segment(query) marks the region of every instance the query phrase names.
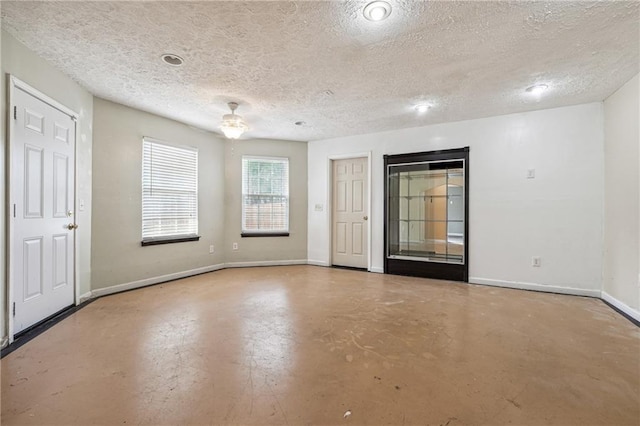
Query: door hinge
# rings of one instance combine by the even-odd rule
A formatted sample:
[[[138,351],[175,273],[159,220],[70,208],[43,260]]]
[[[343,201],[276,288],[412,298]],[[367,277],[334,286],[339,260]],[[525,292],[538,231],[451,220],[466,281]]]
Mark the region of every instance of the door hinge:
[[[16,307],[16,303],[14,302],[13,301],[13,305],[12,312],[14,317],[15,317],[16,311],[15,312]]]
[[[13,207],[13,216],[15,219],[16,215],[16,205],[14,202]]]
[[[14,116],[14,120],[18,119],[17,118],[17,106],[14,106],[14,112],[13,110],[14,114],[13,114]]]

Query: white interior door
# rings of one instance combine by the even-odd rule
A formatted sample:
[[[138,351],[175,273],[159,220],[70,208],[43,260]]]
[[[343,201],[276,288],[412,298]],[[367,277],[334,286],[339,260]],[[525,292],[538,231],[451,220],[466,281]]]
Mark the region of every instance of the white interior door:
[[[334,160],[332,167],[333,194],[332,207],[332,264],[335,265],[362,268],[368,268],[368,228],[367,224],[368,216],[368,162],[367,157],[359,158]]]
[[[17,333],[69,306],[74,304],[74,247],[75,229],[73,207],[74,203],[75,147],[75,122],[71,117],[19,88],[15,88],[12,99],[13,106],[12,135],[12,172],[11,181],[12,195],[10,216],[13,221],[13,245],[11,251],[13,284],[13,332]]]

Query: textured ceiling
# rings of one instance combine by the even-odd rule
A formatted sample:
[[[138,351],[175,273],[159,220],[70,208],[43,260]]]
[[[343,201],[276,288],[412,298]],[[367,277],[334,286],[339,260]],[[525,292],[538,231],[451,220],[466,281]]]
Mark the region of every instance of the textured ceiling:
[[[167,2],[1,2],[2,28],[77,81],[95,95],[216,132],[229,100],[241,104],[237,112],[251,125],[246,138],[310,140],[418,126],[603,100],[639,71],[640,2],[509,2],[503,1],[483,2],[387,0],[394,8],[389,20],[371,23],[361,14],[366,1],[314,1],[280,2],[253,1]],[[186,59],[183,67],[171,67],[159,60],[162,53],[174,53]],[[523,91],[534,83],[546,83],[550,89],[538,100]],[[428,113],[420,115],[413,110],[413,104],[424,101],[433,104]]]

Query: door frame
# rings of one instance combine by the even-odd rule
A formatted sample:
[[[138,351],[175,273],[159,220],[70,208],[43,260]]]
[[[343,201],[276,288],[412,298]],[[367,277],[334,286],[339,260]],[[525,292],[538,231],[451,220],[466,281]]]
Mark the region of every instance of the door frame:
[[[35,97],[41,101],[58,110],[72,118],[75,127],[74,154],[74,174],[73,179],[74,197],[73,201],[74,223],[78,224],[77,206],[78,178],[77,161],[78,155],[78,113],[50,97],[11,74],[7,74],[8,91],[7,102],[8,106],[6,115],[7,129],[6,160],[6,196],[5,205],[6,219],[5,228],[7,237],[5,248],[6,282],[6,295],[5,318],[9,345],[14,341],[14,320],[12,312],[12,307],[15,300],[13,260],[14,224],[11,207],[15,198],[15,191],[12,184],[13,168],[13,148],[16,120],[12,118],[15,105],[16,91],[21,90]],[[79,267],[78,262],[79,256],[78,231],[75,231],[73,255],[74,291],[74,304],[79,305]]]
[[[361,158],[366,158],[368,170],[367,173],[367,182],[368,186],[367,191],[367,209],[368,213],[367,228],[367,271],[371,272],[372,249],[371,239],[372,241],[372,181],[372,151],[355,153],[330,155],[327,158],[327,198],[326,202],[327,210],[327,222],[329,234],[328,259],[329,259],[328,266],[332,266],[333,258],[333,207],[332,203],[333,197],[333,161],[338,160]]]

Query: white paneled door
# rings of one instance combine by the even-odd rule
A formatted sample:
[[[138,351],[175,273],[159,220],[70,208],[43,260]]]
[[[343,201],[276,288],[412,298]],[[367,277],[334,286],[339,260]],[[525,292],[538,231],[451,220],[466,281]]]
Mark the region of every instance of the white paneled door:
[[[362,268],[368,268],[368,228],[367,224],[368,216],[368,158],[358,158],[334,160],[332,167],[333,194],[332,205],[332,265]]]
[[[14,334],[19,332],[69,306],[74,304],[75,289],[74,278],[74,261],[75,213],[72,209],[74,204],[74,184],[75,122],[71,117],[21,89],[16,87],[13,93],[12,130],[12,174],[11,179],[12,197],[9,216],[13,222],[13,244],[11,252],[11,262],[13,282],[13,298]]]

